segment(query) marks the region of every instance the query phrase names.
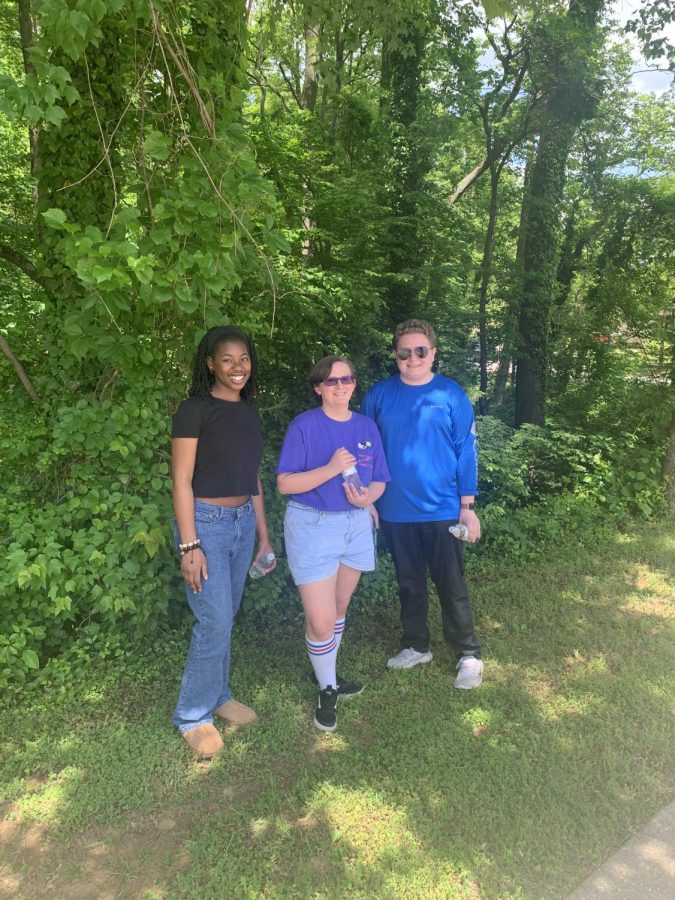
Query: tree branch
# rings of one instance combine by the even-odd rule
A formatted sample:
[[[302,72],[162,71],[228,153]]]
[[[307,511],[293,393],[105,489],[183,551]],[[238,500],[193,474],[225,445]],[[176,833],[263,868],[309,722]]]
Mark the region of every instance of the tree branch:
[[[46,283],[40,274],[37,268],[30,259],[21,252],[4,244],[0,244],[0,257],[5,259],[22,270],[31,280],[46,290]]]
[[[499,110],[498,117],[498,121],[504,118],[510,107],[515,101],[519,93],[526,73],[529,66],[529,58],[527,58],[518,72],[511,91]]]
[[[457,201],[475,182],[486,170],[489,166],[489,159],[487,157],[480,163],[460,181],[449,199],[449,206],[454,205]]]
[[[261,90],[269,90],[277,96],[286,112],[290,115],[291,111],[282,93],[273,85],[269,82],[263,79],[262,73],[259,74],[249,69],[246,74],[252,81],[256,83]]]
[[[150,3],[155,30],[161,44],[166,49],[184,80],[196,104],[203,125],[208,135],[213,138],[216,134],[212,118],[203,100],[197,83],[197,79],[186,53],[183,53],[183,61],[179,56],[180,48],[174,47],[163,27],[158,13]],[[171,37],[175,40],[173,33]]]
[[[300,98],[291,81],[287,75],[280,61],[278,64],[278,68],[284,80],[288,87],[290,92],[297,104],[299,108],[302,108]]]
[[[0,349],[5,356],[9,359],[26,391],[35,402],[39,402],[39,398],[21,363],[13,353],[5,337],[0,332]]]

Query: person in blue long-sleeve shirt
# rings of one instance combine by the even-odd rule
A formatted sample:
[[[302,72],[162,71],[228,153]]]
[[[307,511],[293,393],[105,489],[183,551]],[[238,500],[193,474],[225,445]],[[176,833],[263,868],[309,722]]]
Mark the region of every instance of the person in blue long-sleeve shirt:
[[[427,568],[436,587],[441,605],[444,640],[457,658],[456,688],[470,689],[482,683],[483,668],[480,643],[474,631],[473,616],[464,576],[463,543],[449,532],[448,527],[459,522],[467,526],[470,543],[480,538],[480,521],[473,506],[477,492],[477,442],[472,405],[464,390],[453,380],[432,371],[436,353],[436,334],[430,323],[420,320],[409,320],[396,326],[393,338],[393,352],[399,373],[374,385],[365,396],[361,411],[375,421],[381,433],[391,479],[377,506],[382,528],[394,561],[399,590],[402,629],[401,650],[386,663],[392,669],[406,669],[433,659],[429,649]]]

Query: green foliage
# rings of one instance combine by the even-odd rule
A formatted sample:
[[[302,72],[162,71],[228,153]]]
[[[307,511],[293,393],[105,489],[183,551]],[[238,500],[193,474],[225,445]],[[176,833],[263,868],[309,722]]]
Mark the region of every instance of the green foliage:
[[[481,417],[478,423],[480,454],[480,481],[481,503],[500,508],[501,512],[534,503],[545,498],[565,492],[574,492],[597,467],[599,462],[596,450],[589,442],[587,434],[565,432],[558,429],[527,425],[515,431],[491,416]]]
[[[276,573],[247,587],[243,611],[258,623],[296,616],[298,608],[281,543],[283,506],[273,482],[274,461],[289,420],[309,403],[304,374],[319,356],[339,351],[354,358],[361,391],[387,372],[391,321],[414,314],[432,319],[439,335],[439,367],[475,394],[478,289],[491,189],[485,176],[449,207],[458,185],[484,157],[488,132],[495,147],[527,131],[525,114],[544,92],[557,90],[564,135],[598,103],[596,46],[578,39],[558,8],[521,7],[506,33],[494,16],[511,8],[507,3],[444,7],[429,2],[288,4],[270,0],[252,5],[195,0],[183,5],[155,0],[46,0],[36,5],[33,47],[19,46],[15,3],[0,6],[0,37],[6,62],[0,118],[0,326],[41,399],[32,407],[8,359],[0,359],[3,489],[0,505],[7,539],[0,575],[0,685],[89,665],[99,652],[123,664],[126,641],[151,637],[186,609],[171,540],[168,459],[168,420],[188,381],[187,362],[204,327],[231,320],[250,332],[258,345],[266,455],[263,468],[271,533],[281,561]],[[671,190],[662,174],[670,168],[671,99],[632,98],[624,84],[630,63],[612,54],[614,91],[571,147],[572,176],[559,203],[544,204],[530,223],[531,253],[544,263],[549,310],[530,330],[550,351],[546,379],[551,415],[547,428],[514,431],[490,417],[479,422],[484,542],[467,553],[474,566],[493,553],[522,559],[543,534],[554,540],[574,520],[598,528],[597,515],[650,514],[660,506],[658,463],[664,447],[672,350]],[[500,175],[495,241],[484,318],[488,363],[508,354],[520,276],[518,247],[523,187],[519,146]],[[513,83],[480,56],[490,39],[505,59],[531,61],[514,107],[501,116]],[[395,593],[389,558],[383,557],[379,573],[362,578],[355,606],[381,603]],[[538,175],[542,194],[565,181],[553,140],[552,161]],[[561,263],[556,272],[557,228],[566,229]],[[486,91],[495,91],[484,122],[479,108]],[[542,222],[556,239],[542,240]]]
[[[9,478],[9,489],[0,500],[0,514],[7,530],[7,544],[0,576],[3,603],[0,609],[0,684],[22,679],[51,655],[65,649],[74,638],[103,639],[116,632],[130,630],[139,637],[152,633],[167,617],[175,574],[169,537],[170,506],[167,421],[163,399],[159,391],[129,391],[124,399],[81,399],[75,406],[59,405],[45,421],[36,421],[30,411],[14,419],[18,438],[4,443],[2,465]]]
[[[671,70],[675,67],[675,47],[672,42],[672,32],[668,32],[668,25],[675,21],[675,12],[669,0],[645,0],[636,11],[637,15],[626,23],[626,31],[635,33],[640,41],[645,58],[652,60],[666,59]]]
[[[501,554],[515,558],[531,555],[540,544],[553,543],[571,529],[592,539],[593,532],[614,521],[637,515],[649,519],[664,509],[664,489],[660,469],[665,437],[661,432],[661,446],[648,446],[637,428],[635,434],[595,434],[586,427],[573,431],[528,425],[515,431],[490,415],[478,420],[480,452],[479,485],[483,536],[476,550],[481,558]]]

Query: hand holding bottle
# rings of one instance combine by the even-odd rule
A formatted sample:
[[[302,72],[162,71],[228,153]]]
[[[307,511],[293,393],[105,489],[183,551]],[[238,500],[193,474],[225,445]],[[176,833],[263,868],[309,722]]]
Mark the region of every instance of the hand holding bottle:
[[[355,466],[356,459],[345,447],[340,447],[335,451],[328,464],[333,476],[340,475],[351,466]]]

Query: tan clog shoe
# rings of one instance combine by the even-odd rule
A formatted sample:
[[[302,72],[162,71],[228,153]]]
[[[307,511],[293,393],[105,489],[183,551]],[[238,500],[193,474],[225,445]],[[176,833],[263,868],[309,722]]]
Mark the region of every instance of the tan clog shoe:
[[[215,715],[233,725],[244,725],[254,722],[257,718],[256,713],[249,707],[235,700],[230,700],[223,704],[215,710]]]
[[[181,733],[183,738],[191,749],[198,755],[205,759],[209,759],[213,757],[223,749],[224,743],[220,734],[213,724],[205,724]]]

